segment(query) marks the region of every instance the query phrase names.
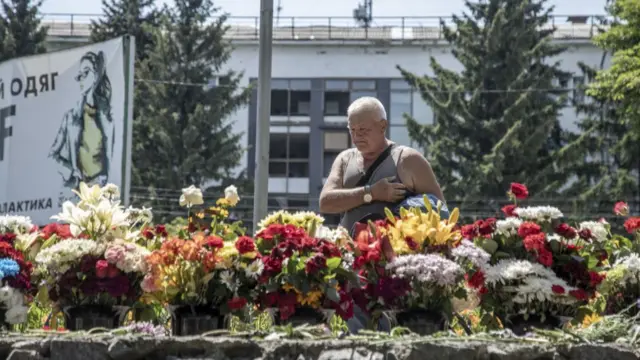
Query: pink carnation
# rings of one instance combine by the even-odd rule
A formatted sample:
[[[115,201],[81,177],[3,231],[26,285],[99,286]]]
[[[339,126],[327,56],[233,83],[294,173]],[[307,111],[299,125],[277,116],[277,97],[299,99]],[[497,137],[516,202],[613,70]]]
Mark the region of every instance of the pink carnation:
[[[150,293],[155,292],[159,290],[159,288],[157,284],[156,278],[151,275],[152,274],[147,274],[141,283],[141,287],[144,292]]]
[[[116,264],[124,259],[125,255],[125,251],[123,247],[118,245],[110,247],[105,251],[105,257],[108,262],[112,264]]]

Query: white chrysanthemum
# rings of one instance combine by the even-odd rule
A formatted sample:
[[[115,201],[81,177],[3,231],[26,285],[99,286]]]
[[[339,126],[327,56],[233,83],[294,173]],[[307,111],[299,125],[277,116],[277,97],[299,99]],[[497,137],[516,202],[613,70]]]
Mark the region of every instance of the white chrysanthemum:
[[[239,286],[239,282],[234,276],[233,272],[229,271],[230,270],[226,270],[220,273],[220,281],[232,292],[238,291],[237,290]]]
[[[604,223],[593,221],[584,221],[586,222],[581,222],[579,226],[579,230],[583,230],[585,229],[589,230],[594,240],[598,242],[602,242],[607,241],[609,233]]]
[[[496,264],[486,269],[485,274],[486,283],[491,285],[496,284],[503,284],[510,281],[520,280],[525,278],[528,276],[537,276],[543,278],[552,278],[556,277],[555,273],[551,270],[538,263],[533,263],[525,260],[505,259],[500,261]]]
[[[563,217],[563,214],[558,208],[549,206],[537,206],[533,207],[528,207],[516,208],[513,212],[520,218],[526,220],[542,222],[546,222]]]
[[[514,292],[514,296],[513,300],[515,303],[524,304],[530,303],[535,301],[542,302],[551,302],[563,304],[570,304],[576,301],[573,297],[567,296],[567,293],[575,289],[567,284],[565,281],[556,277],[551,279],[547,278],[543,278],[532,276],[522,279],[522,284],[513,288]],[[557,294],[552,291],[554,286],[561,286],[565,291],[561,294]]]
[[[55,276],[55,274],[63,274],[73,265],[77,264],[83,256],[87,255],[94,256],[100,256],[104,254],[106,247],[102,244],[91,240],[83,239],[69,239],[60,242],[50,247],[41,250],[37,255],[35,259],[36,264],[44,268]]]
[[[7,233],[13,233],[17,235],[28,233],[33,228],[33,224],[30,217],[25,216],[9,215],[2,215],[0,218],[0,234]]]
[[[103,196],[111,200],[115,201],[120,199],[120,191],[117,185],[110,183],[105,185],[105,186],[101,188],[101,192]]]
[[[462,269],[458,264],[439,255],[431,254],[418,254],[399,256],[386,265],[386,269],[398,277],[416,281],[425,284],[429,283],[441,286],[451,286],[456,284],[463,273]]]
[[[516,217],[508,217],[503,220],[498,220],[496,223],[496,229],[494,233],[497,235],[512,236],[517,234],[519,228],[523,221]]]
[[[486,268],[488,266],[491,256],[491,255],[484,250],[480,248],[470,241],[465,239],[461,243],[460,245],[452,250],[452,254],[456,260],[461,259],[466,260],[470,262],[476,267],[482,269]]]

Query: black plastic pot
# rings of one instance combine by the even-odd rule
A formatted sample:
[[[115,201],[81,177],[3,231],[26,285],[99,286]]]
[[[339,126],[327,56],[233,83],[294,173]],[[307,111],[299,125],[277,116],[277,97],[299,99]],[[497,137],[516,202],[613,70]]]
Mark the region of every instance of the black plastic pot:
[[[427,336],[445,330],[447,323],[447,319],[442,313],[420,309],[409,309],[411,310],[401,311],[396,313],[395,318],[399,326],[408,328],[408,329],[417,334]]]
[[[560,328],[562,326],[562,322],[559,317],[551,315],[546,315],[543,322],[542,320],[542,316],[538,315],[530,315],[525,319],[525,315],[517,315],[509,318],[506,325],[515,335],[522,336],[531,332],[534,328],[544,330],[551,330]]]
[[[184,305],[173,308],[171,325],[173,336],[187,336],[200,335],[209,331],[225,329],[225,318],[217,308],[207,305],[199,305],[195,306],[189,305]]]
[[[89,330],[95,328],[101,328],[114,329],[122,326],[128,310],[126,307],[118,307],[94,305],[81,305],[77,306],[70,306],[63,309],[64,320],[66,329],[72,331],[76,331]]]

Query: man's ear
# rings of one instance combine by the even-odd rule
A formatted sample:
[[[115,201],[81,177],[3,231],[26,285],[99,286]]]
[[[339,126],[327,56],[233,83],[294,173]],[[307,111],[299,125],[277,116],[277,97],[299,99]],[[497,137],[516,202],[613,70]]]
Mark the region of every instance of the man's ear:
[[[383,120],[380,121],[380,125],[382,132],[386,134],[386,132],[388,125],[388,121],[383,119]]]

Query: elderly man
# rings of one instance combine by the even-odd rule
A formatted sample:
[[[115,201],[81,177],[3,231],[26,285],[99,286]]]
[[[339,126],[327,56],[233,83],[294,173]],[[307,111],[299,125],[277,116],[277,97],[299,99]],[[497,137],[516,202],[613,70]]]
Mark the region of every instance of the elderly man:
[[[356,222],[371,214],[384,215],[384,207],[392,207],[405,199],[408,194],[428,194],[432,199],[444,201],[442,192],[430,165],[423,155],[412,148],[395,144],[385,137],[388,124],[386,112],[381,102],[374,97],[361,97],[353,102],[347,110],[349,132],[356,147],[342,151],[334,162],[329,176],[322,190],[319,203],[321,213],[342,214],[341,225],[350,230]]]

